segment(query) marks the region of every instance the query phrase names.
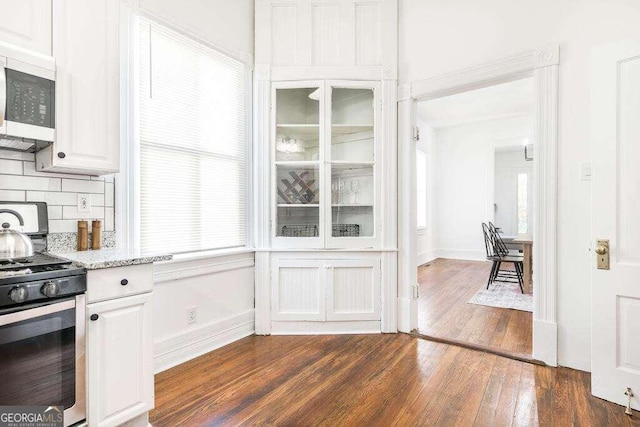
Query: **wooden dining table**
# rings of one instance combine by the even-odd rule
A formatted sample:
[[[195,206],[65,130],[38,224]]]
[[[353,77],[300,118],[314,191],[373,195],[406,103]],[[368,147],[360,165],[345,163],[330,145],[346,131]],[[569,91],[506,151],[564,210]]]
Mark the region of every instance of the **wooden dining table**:
[[[532,252],[533,240],[531,234],[518,234],[516,238],[514,238],[512,242],[518,244],[522,244],[524,247],[524,258],[523,262],[524,266],[524,293],[532,293],[533,289],[532,274]]]

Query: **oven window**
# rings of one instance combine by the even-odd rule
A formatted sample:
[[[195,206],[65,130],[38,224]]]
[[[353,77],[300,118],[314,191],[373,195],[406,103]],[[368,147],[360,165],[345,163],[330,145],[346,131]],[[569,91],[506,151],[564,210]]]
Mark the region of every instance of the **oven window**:
[[[0,326],[0,392],[0,405],[60,405],[67,409],[75,404],[75,308],[73,308]]]

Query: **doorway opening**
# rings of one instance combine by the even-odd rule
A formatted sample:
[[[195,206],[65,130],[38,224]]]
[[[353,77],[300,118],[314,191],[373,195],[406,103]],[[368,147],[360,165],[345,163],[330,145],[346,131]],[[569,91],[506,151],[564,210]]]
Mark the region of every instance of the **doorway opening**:
[[[416,194],[418,305],[417,332],[428,336],[462,342],[528,357],[532,355],[534,271],[532,258],[535,200],[535,109],[533,76],[517,80],[418,102],[415,109],[415,122],[419,131],[416,144]]]

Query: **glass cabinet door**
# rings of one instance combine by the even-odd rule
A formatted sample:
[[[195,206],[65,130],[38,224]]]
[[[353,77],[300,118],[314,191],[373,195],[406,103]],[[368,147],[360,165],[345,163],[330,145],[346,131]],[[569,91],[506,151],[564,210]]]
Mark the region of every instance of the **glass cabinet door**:
[[[322,87],[310,85],[310,87],[278,87],[274,88],[275,106],[275,135],[274,139],[275,161],[274,181],[276,206],[274,232],[276,238],[297,238],[298,243],[292,245],[284,243],[283,246],[315,247],[321,245],[321,238],[323,230],[322,223],[321,198],[323,197],[321,164],[323,158],[321,145]]]
[[[377,191],[375,168],[376,155],[375,132],[375,92],[373,88],[351,87],[341,87],[337,85],[330,87],[331,104],[330,109],[330,123],[329,164],[331,180],[330,216],[331,221],[330,247],[342,247],[363,246],[364,240],[371,241],[375,236],[375,204]]]

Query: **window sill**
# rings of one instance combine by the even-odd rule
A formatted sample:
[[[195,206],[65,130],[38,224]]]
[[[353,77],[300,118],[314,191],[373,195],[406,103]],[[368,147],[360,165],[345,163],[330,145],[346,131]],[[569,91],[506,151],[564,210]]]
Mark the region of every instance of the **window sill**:
[[[256,249],[245,247],[238,247],[240,248],[235,248],[214,250],[198,252],[186,253],[174,255],[172,260],[165,263],[185,262],[198,260],[213,259],[233,255],[249,253],[254,253]]]

